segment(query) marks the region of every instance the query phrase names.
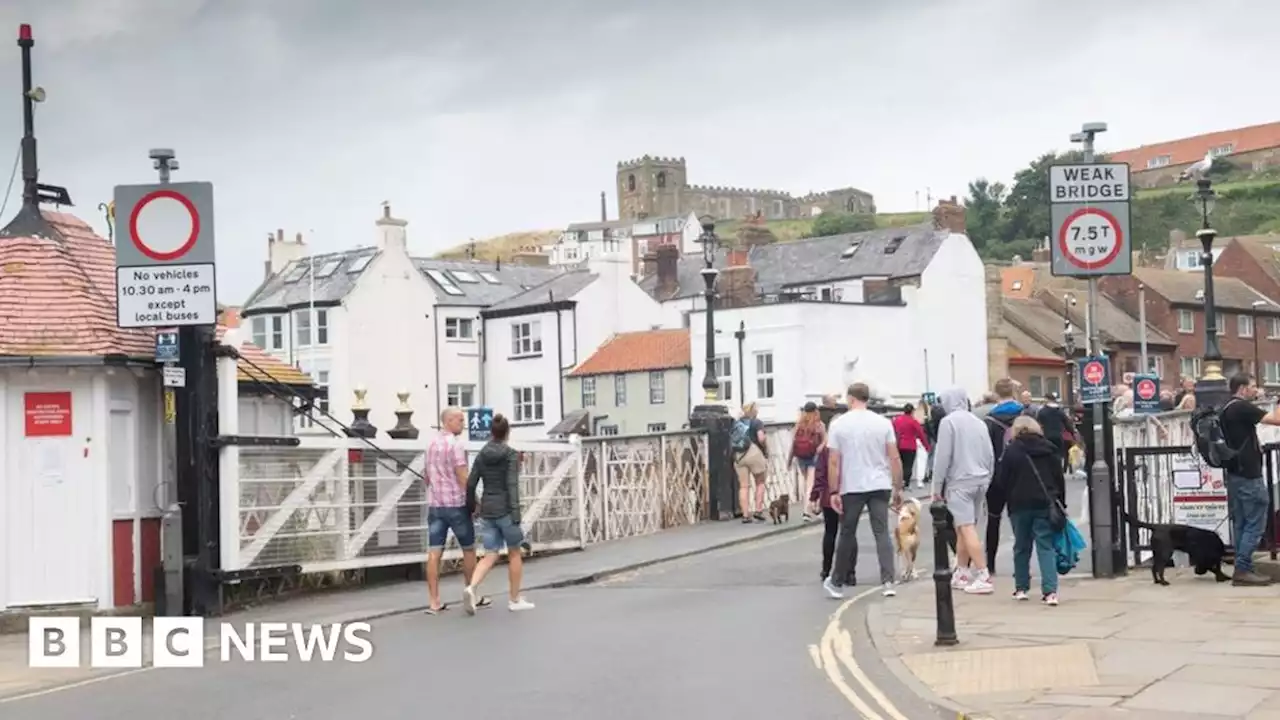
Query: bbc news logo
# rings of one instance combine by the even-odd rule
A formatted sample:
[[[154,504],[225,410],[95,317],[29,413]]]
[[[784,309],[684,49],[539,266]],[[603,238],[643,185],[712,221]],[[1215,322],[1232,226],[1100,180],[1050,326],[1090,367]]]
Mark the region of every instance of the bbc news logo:
[[[156,617],[149,622],[150,634],[144,628],[143,617],[91,617],[88,638],[90,668],[140,668],[144,666],[144,647],[151,650],[151,664],[157,667],[204,667],[206,653],[216,649],[221,663],[237,659],[249,662],[364,662],[372,658],[371,626],[366,622],[325,624],[268,622],[255,623],[207,622],[202,618],[178,617]],[[31,617],[28,628],[28,655],[30,667],[53,668],[73,668],[82,666],[80,617]]]

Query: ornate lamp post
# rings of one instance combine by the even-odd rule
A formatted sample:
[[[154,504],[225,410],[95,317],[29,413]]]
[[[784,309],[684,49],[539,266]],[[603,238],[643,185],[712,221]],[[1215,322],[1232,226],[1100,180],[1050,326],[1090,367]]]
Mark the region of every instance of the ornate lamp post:
[[[1216,198],[1209,178],[1198,178],[1195,200],[1201,206],[1202,226],[1197,235],[1202,245],[1201,263],[1204,271],[1204,294],[1205,346],[1203,375],[1195,384],[1196,407],[1217,407],[1226,402],[1228,393],[1226,380],[1222,373],[1222,358],[1219,345],[1213,279],[1213,264],[1212,245],[1217,232],[1210,227],[1209,220]]]
[[[704,265],[701,274],[705,284],[706,348],[706,364],[704,376],[701,384],[704,391],[704,405],[717,405],[719,385],[715,371],[715,337],[714,314],[715,285],[719,272],[714,266],[715,253],[719,245],[719,239],[714,230],[715,226],[714,219],[709,216],[700,217],[702,232],[698,240],[702,246]]]

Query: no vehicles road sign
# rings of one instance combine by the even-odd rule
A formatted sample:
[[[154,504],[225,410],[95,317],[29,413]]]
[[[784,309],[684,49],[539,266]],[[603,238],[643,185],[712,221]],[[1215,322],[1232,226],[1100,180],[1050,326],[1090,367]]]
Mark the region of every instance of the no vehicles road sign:
[[[1050,167],[1050,186],[1052,233],[1050,240],[1052,274],[1058,276],[1081,277],[1130,274],[1132,269],[1130,226],[1130,182],[1128,165],[1120,163],[1056,165]]]
[[[123,185],[115,187],[115,215],[118,225],[116,248],[118,326],[130,328],[212,325],[216,323],[216,276],[212,184],[205,182]]]

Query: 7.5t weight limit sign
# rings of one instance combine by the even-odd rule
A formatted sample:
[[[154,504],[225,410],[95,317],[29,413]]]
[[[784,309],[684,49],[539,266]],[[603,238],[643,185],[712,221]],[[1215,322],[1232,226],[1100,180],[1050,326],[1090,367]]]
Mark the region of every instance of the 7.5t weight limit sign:
[[[1081,277],[1130,274],[1132,270],[1130,227],[1130,188],[1129,165],[1121,163],[1055,165],[1050,167],[1050,186],[1052,233],[1050,240],[1051,250],[1051,273],[1056,276]]]

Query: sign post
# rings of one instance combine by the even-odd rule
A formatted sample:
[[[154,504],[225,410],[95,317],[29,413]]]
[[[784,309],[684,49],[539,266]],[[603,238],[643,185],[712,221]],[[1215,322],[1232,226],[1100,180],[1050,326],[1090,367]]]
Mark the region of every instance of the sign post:
[[[1134,398],[1133,406],[1135,414],[1152,414],[1160,412],[1160,390],[1159,386],[1160,380],[1157,375],[1149,374],[1136,374],[1132,383]]]
[[[484,407],[476,407],[467,409],[468,431],[469,440],[473,442],[488,442],[491,438],[491,429],[494,413],[492,408]]]
[[[1111,398],[1111,388],[1109,359],[1104,356],[1084,358],[1081,362],[1079,396],[1083,405],[1091,405],[1110,402]]]

